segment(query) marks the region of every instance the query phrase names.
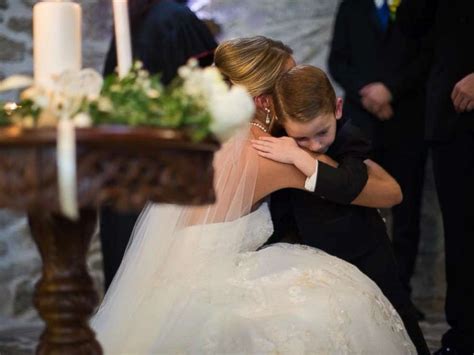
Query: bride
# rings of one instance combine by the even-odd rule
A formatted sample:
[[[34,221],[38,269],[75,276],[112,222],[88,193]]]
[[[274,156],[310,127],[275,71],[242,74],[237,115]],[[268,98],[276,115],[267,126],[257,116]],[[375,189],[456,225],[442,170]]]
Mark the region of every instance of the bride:
[[[214,160],[217,201],[214,205],[199,207],[181,207],[173,205],[148,205],[136,225],[123,262],[92,323],[106,354],[256,354],[269,353],[292,354],[416,354],[415,350],[397,313],[375,284],[352,265],[314,248],[287,244],[278,244],[260,249],[273,232],[272,222],[265,197],[276,190],[287,187],[304,189],[305,177],[296,168],[259,157],[248,140],[267,134],[263,118],[237,134],[220,149]],[[255,98],[257,106],[260,95],[270,93],[278,75],[294,64],[291,53],[283,44],[261,37],[257,52],[250,51],[242,63],[223,42],[216,51],[216,64],[220,69],[223,62],[241,76],[226,74],[230,82],[243,84]],[[266,113],[257,112],[256,119],[264,117]]]

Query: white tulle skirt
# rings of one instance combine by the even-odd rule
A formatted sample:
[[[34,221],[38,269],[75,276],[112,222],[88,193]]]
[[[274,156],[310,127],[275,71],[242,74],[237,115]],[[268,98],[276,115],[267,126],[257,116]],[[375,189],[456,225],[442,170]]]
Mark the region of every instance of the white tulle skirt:
[[[229,227],[235,230],[235,226],[225,223],[206,227],[206,242],[202,240],[202,233],[187,231],[184,239],[168,251],[167,266],[143,283],[137,281],[143,274],[138,270],[134,271],[136,280],[131,278],[128,285],[122,280],[120,287],[103,305],[91,323],[107,354],[417,354],[397,313],[375,284],[352,265],[313,248],[298,245],[278,244],[256,251],[243,251],[230,258],[232,243],[220,243]],[[268,212],[265,206],[249,216],[255,228],[248,234],[254,242],[256,234],[268,235]],[[256,248],[240,240],[238,245]],[[134,285],[142,285],[135,289]]]

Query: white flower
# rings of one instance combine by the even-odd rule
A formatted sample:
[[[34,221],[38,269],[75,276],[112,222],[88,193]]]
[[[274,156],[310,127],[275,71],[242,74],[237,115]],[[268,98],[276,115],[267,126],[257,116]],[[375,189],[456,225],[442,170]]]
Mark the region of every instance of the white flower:
[[[30,100],[34,102],[37,106],[44,109],[44,108],[48,107],[49,103],[50,100],[46,91],[46,90],[40,87],[36,86],[32,86],[24,90],[20,95],[21,99],[24,100]]]
[[[78,128],[83,128],[92,126],[92,120],[89,114],[81,112],[81,113],[76,114],[73,118],[74,126]]]
[[[234,86],[230,89],[223,79],[219,70],[215,67],[207,67],[202,69],[197,66],[197,61],[188,61],[187,65],[179,68],[178,73],[183,80],[183,92],[193,100],[204,108],[208,110],[212,117],[211,130],[221,141],[227,140],[238,129],[249,122],[254,113],[255,109],[253,101],[251,97],[243,87]]]
[[[178,75],[182,78],[184,79],[188,77],[191,73],[191,68],[190,68],[187,66],[182,66],[178,68]]]
[[[197,68],[199,64],[198,60],[195,58],[190,58],[187,63],[188,66],[192,68]]]
[[[249,122],[255,111],[254,103],[250,95],[243,87],[238,86],[234,86],[226,93],[213,96],[209,102],[210,106],[209,107],[212,118],[211,131],[222,141],[229,139],[235,131]]]
[[[151,99],[155,99],[159,97],[160,96],[160,92],[158,90],[154,89],[148,89],[146,92],[147,97]]]
[[[80,97],[92,100],[96,99],[99,95],[103,84],[103,79],[101,75],[94,70],[89,68],[78,71],[64,71],[55,81],[55,86],[54,91],[58,92],[67,97],[74,98]]]
[[[134,66],[135,69],[142,69],[143,67],[143,62],[141,61],[137,61],[139,60],[135,61]]]
[[[3,91],[7,91],[11,90],[20,89],[31,86],[33,83],[33,78],[23,75],[14,75],[7,78],[0,82],[0,92]]]
[[[100,97],[97,102],[98,107],[100,111],[105,112],[112,112],[113,110],[113,106],[111,100],[107,97]]]

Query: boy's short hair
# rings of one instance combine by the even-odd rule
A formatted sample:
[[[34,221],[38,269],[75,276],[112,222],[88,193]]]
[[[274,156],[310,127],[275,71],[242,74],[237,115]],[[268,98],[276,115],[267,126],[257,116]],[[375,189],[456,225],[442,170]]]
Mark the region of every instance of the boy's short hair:
[[[309,121],[323,114],[334,113],[336,110],[336,96],[335,91],[326,74],[319,68],[309,65],[298,65],[288,71],[280,76],[276,83],[273,95],[273,100],[276,116],[282,121],[289,120],[303,122]]]

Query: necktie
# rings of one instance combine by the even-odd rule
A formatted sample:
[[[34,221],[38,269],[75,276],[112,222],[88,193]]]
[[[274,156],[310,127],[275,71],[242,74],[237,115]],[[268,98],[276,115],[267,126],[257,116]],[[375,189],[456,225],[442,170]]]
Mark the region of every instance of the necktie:
[[[390,17],[390,11],[387,0],[381,0],[383,1],[378,0],[380,1],[376,1],[376,6],[378,18],[381,26],[384,31],[387,29],[389,23]]]

